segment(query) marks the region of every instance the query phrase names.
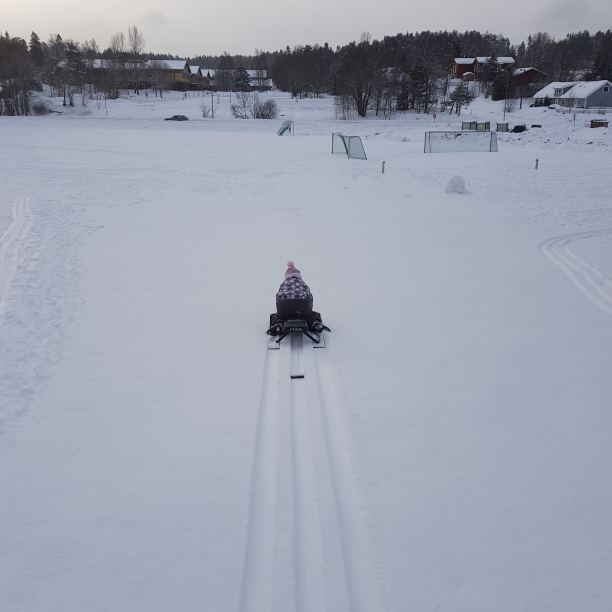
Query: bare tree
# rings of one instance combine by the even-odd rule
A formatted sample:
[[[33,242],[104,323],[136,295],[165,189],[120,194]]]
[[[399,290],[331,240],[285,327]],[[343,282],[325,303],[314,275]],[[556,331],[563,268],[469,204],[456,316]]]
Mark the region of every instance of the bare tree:
[[[261,93],[265,82],[267,78],[267,65],[264,52],[259,49],[255,49],[255,76],[256,86],[260,93]]]
[[[84,41],[81,46],[81,52],[84,59],[85,67],[87,75],[86,80],[89,87],[89,97],[92,101],[94,98],[94,93],[91,87],[96,88],[98,84],[98,75],[101,73],[99,60],[96,59],[100,52],[99,46],[98,45],[94,38]]]
[[[351,94],[343,93],[345,94],[339,94],[334,97],[334,110],[336,119],[345,120],[350,120],[354,118],[356,110],[354,99]]]
[[[129,64],[135,93],[139,95],[140,84],[144,73],[144,64],[142,56],[145,48],[145,41],[142,32],[135,25],[128,28],[128,42],[130,59]]]
[[[107,67],[109,74],[109,95],[110,99],[119,97],[119,91],[124,80],[129,94],[129,84],[127,83],[126,66],[126,59],[127,49],[125,35],[120,31],[111,37],[109,48],[111,52],[111,57]]]
[[[459,117],[461,113],[462,106],[465,102],[469,100],[468,86],[468,82],[462,82],[449,94],[449,115],[453,113],[453,109]]]
[[[516,107],[517,98],[512,97],[508,97],[508,98],[504,100],[504,105],[506,114],[507,113],[513,113]]]
[[[165,71],[170,69],[166,62],[159,60],[152,60],[148,62],[147,74],[151,87],[155,91],[156,97],[159,92],[160,98],[163,98],[163,92],[166,83],[165,76]]]
[[[244,91],[236,92],[237,104],[231,104],[231,111],[234,118],[248,119],[252,114],[252,103],[253,97],[251,92]]]
[[[337,76],[337,95],[348,95],[352,96],[355,108],[359,116],[365,117],[382,73],[380,69],[380,58],[373,46],[367,41],[368,36],[365,32],[360,43],[351,43],[342,50],[342,61]]]
[[[201,102],[200,107],[202,114],[203,118],[210,118],[214,119],[214,103],[209,106],[205,101],[205,99],[204,98]]]
[[[232,83],[234,68],[234,58],[226,51],[224,51],[219,60],[219,64],[218,68],[215,72],[215,77],[216,87],[218,91],[229,91],[232,87]]]

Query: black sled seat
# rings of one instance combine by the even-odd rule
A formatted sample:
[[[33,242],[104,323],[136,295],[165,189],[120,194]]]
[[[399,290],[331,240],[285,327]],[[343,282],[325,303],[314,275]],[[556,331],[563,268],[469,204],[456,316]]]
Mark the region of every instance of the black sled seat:
[[[320,335],[322,331],[332,331],[322,323],[321,315],[317,312],[311,310],[310,315],[304,316],[299,310],[297,314],[294,310],[289,314],[285,316],[277,312],[270,315],[270,327],[267,332],[268,335],[275,336],[279,336],[276,342],[279,343],[291,332],[302,333],[318,345],[320,341]]]

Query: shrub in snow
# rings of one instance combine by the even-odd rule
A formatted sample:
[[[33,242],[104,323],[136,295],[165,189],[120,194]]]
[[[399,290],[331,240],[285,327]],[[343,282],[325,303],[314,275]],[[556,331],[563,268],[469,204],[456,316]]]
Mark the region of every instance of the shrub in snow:
[[[454,175],[448,182],[446,188],[446,193],[465,193],[466,189],[465,188],[465,182],[463,178],[458,175]]]
[[[31,107],[33,111],[36,115],[44,115],[48,114],[52,112],[46,102],[42,100],[38,100],[32,104]]]
[[[278,106],[272,98],[262,102],[257,92],[237,92],[236,96],[238,104],[231,106],[231,111],[234,117],[246,119],[250,118],[261,119],[275,119],[278,115]]]
[[[269,99],[262,103],[256,98],[255,100],[253,116],[257,119],[276,119],[278,114],[278,107],[275,100]]]

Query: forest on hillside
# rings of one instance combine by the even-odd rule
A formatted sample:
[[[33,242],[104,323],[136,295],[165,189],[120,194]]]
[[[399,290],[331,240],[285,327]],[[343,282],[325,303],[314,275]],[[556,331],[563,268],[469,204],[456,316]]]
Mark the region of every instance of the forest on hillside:
[[[75,41],[56,34],[43,41],[32,31],[29,41],[6,33],[0,36],[0,114],[24,115],[32,112],[33,92],[42,91],[45,84],[54,92],[63,92],[65,103],[74,105],[74,95],[116,98],[122,89],[134,88],[138,93],[139,83],[146,82],[154,89],[165,86],[159,72],[164,60],[186,59],[193,65],[227,74],[239,67],[266,72],[278,90],[289,92],[296,97],[334,95],[337,117],[364,116],[369,112],[388,114],[410,110],[429,112],[435,105],[458,110],[470,95],[467,89],[449,82],[454,57],[491,57],[491,68],[480,73],[481,91],[495,99],[512,98],[523,94],[507,87],[509,76],[494,69],[496,57],[512,57],[515,61],[513,69],[533,67],[544,73],[546,82],[558,81],[612,79],[612,30],[590,33],[586,31],[568,34],[562,39],[557,40],[545,32],[538,32],[516,46],[505,36],[488,33],[447,31],[398,34],[375,41],[365,32],[359,40],[332,49],[327,43],[301,46],[274,51],[255,50],[252,56],[236,55],[226,52],[219,56],[201,55],[190,58],[147,52],[143,32],[133,25],[126,34],[117,32],[104,49],[95,40]],[[96,60],[103,61],[104,70],[96,70]]]

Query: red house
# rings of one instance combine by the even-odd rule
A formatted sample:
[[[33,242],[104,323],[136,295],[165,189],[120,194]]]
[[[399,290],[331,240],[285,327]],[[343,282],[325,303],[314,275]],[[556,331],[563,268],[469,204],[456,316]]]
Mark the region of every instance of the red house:
[[[484,64],[488,64],[492,58],[483,56],[482,57],[468,58],[454,58],[452,77],[454,78],[474,81],[478,76],[480,67]],[[498,57],[495,61],[496,70],[502,70],[509,66],[513,66],[515,62],[514,58],[510,57]]]
[[[515,70],[513,77],[513,84],[517,87],[524,87],[536,83],[545,83],[547,79],[547,74],[532,67],[528,67],[526,68],[519,68]]]
[[[476,58],[455,58],[454,60],[452,76],[455,79],[463,79],[467,72],[473,77],[464,79],[466,80],[474,80],[474,77],[477,71],[477,62]]]

